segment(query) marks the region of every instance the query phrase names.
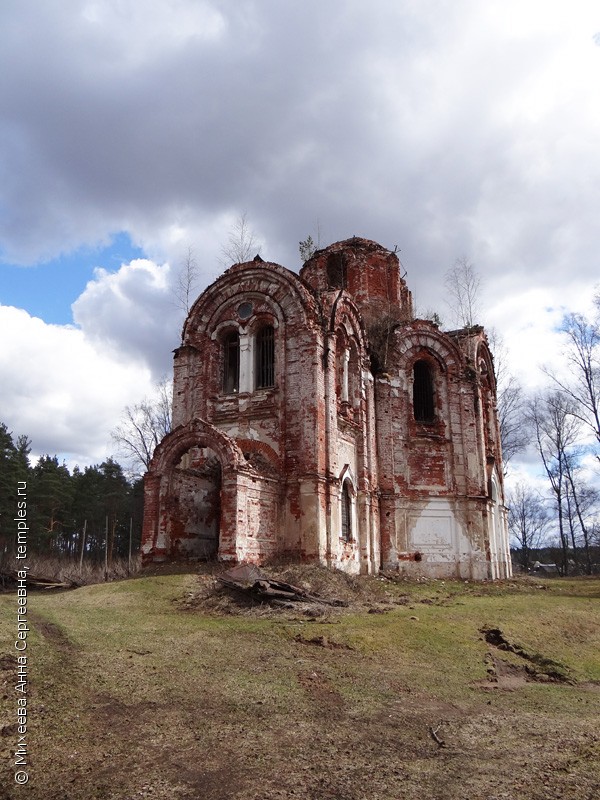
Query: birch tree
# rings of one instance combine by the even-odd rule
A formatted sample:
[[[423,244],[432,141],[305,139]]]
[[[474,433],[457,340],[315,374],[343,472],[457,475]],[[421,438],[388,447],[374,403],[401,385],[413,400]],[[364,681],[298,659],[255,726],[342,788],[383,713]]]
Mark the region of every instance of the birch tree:
[[[183,311],[187,317],[197,293],[199,274],[198,267],[193,248],[190,246],[185,257],[182,262],[178,271],[173,291],[177,308]]]
[[[561,553],[560,574],[567,575],[569,568],[569,545],[571,525],[570,502],[568,496],[569,486],[567,470],[567,460],[579,437],[580,423],[573,413],[573,403],[560,391],[550,391],[534,397],[529,410],[529,416],[537,449],[550,485],[555,505]]]
[[[541,546],[548,531],[550,521],[547,507],[541,495],[523,482],[519,482],[510,494],[507,502],[509,531],[514,543],[518,546],[520,563],[525,572],[531,568],[531,551]]]
[[[600,448],[600,326],[597,321],[592,321],[580,314],[571,313],[564,318],[562,331],[566,341],[565,353],[569,370],[564,377],[545,368],[546,373],[557,387],[570,401],[573,415],[578,419],[593,437],[598,448]],[[596,450],[596,457],[600,462],[600,450]]]
[[[247,262],[252,258],[253,254],[260,255],[260,245],[254,232],[250,226],[247,219],[247,215],[244,211],[235,221],[229,232],[227,242],[221,246],[221,255],[219,259],[219,263],[226,268],[234,264]]]
[[[481,278],[474,266],[467,258],[463,256],[455,261],[453,266],[445,273],[444,283],[448,296],[446,301],[454,315],[455,323],[460,327],[473,327],[477,322],[477,318],[480,312],[480,298]]]

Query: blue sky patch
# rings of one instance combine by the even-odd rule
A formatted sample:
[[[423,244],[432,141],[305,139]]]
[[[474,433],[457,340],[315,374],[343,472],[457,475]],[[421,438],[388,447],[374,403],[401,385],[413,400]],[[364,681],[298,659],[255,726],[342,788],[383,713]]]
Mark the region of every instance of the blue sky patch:
[[[110,272],[116,272],[123,263],[127,263],[136,258],[144,258],[145,254],[140,248],[133,245],[127,232],[120,232],[113,236],[110,245],[102,248],[82,247],[75,251],[48,262],[28,267],[6,264],[0,265],[0,304],[13,306],[24,309],[31,315],[38,317],[51,324],[69,324],[73,322],[71,304],[81,295],[86,285],[94,276],[94,269],[99,266]]]

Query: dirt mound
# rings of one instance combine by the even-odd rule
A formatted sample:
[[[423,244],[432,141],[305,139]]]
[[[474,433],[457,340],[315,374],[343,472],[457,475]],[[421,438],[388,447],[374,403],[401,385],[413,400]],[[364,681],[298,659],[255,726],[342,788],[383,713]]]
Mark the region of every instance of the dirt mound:
[[[185,608],[220,614],[250,614],[259,616],[282,615],[321,618],[350,611],[366,610],[375,613],[382,612],[395,605],[385,590],[386,579],[372,576],[354,576],[318,565],[286,564],[281,566],[261,567],[261,571],[271,580],[288,583],[298,587],[311,596],[311,601],[274,605],[267,600],[233,591],[219,583],[217,570],[211,569],[198,575],[198,587],[187,594],[183,602]],[[340,605],[332,605],[335,601]]]

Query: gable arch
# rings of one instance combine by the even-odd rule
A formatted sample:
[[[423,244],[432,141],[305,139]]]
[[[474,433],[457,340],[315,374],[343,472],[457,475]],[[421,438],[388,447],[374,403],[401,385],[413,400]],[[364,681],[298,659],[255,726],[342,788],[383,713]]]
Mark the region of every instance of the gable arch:
[[[207,324],[207,331],[211,340],[218,340],[223,330],[229,328],[237,330],[240,334],[244,333],[253,334],[262,326],[271,325],[276,331],[285,322],[281,308],[275,305],[269,297],[251,292],[243,292],[244,301],[255,301],[264,307],[259,311],[253,311],[252,315],[246,320],[239,320],[231,310],[232,301],[236,300],[235,296],[230,297],[221,303]]]
[[[413,349],[405,361],[407,369],[413,370],[415,365],[421,362],[428,364],[431,369],[445,375],[448,371],[447,364],[439,353],[427,347],[418,347]]]
[[[362,381],[362,372],[368,363],[368,353],[366,336],[362,319],[355,304],[341,291],[337,296],[331,308],[329,324],[330,341],[335,345],[335,356],[336,381],[338,397],[344,402],[350,402],[352,406],[358,407]]]
[[[254,299],[272,308],[274,318],[280,323],[299,322],[306,326],[319,325],[319,316],[316,300],[306,287],[294,273],[276,264],[249,262],[251,263],[233,266],[205,290],[193,305],[184,325],[183,334],[183,343],[192,343],[201,332],[211,331],[220,320],[221,315],[239,298],[240,303]]]
[[[211,334],[211,340],[220,340],[231,331],[234,331],[239,334],[243,331],[238,321],[228,318],[220,321],[214,328]]]
[[[281,477],[283,473],[283,468],[281,458],[271,446],[266,443],[256,439],[245,439],[239,438],[235,440],[240,449],[244,457],[251,466],[256,466],[257,463],[265,465],[264,473]]]
[[[396,329],[396,333],[393,347],[397,368],[409,371],[417,360],[427,360],[443,374],[455,375],[459,373],[463,367],[464,357],[454,342],[433,325],[422,321],[416,321],[415,323]]]
[[[351,490],[353,495],[356,495],[357,491],[357,482],[352,469],[349,464],[345,464],[340,472],[338,479],[340,485],[344,485],[344,482],[349,482]]]
[[[222,469],[239,470],[245,463],[245,459],[238,445],[227,435],[202,419],[196,418],[186,425],[181,425],[165,437],[155,451],[147,474],[164,474],[176,466],[183,454],[193,447],[208,447],[215,452],[221,464]]]
[[[330,332],[344,326],[364,342],[366,340],[364,326],[361,315],[354,301],[344,292],[339,292],[332,306],[331,311],[329,324]]]
[[[450,387],[463,368],[463,356],[452,340],[432,324],[426,321],[417,320],[396,329],[390,362],[391,371],[396,374],[405,395],[405,407],[408,412],[408,429],[412,436],[445,436],[450,419]]]

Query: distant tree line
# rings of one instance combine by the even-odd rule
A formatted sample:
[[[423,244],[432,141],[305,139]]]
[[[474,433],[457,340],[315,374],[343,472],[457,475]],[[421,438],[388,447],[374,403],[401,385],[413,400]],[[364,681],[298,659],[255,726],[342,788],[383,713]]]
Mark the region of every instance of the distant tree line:
[[[142,480],[127,480],[120,464],[110,458],[100,464],[82,469],[75,467],[71,472],[56,456],[44,455],[32,466],[29,459],[31,443],[26,436],[20,435],[15,438],[4,423],[0,423],[0,558],[5,559],[14,555],[17,524],[18,487],[26,484],[28,554],[67,557],[73,559],[82,558],[98,563],[128,556],[131,536],[132,551],[136,553],[140,545],[143,508]]]

